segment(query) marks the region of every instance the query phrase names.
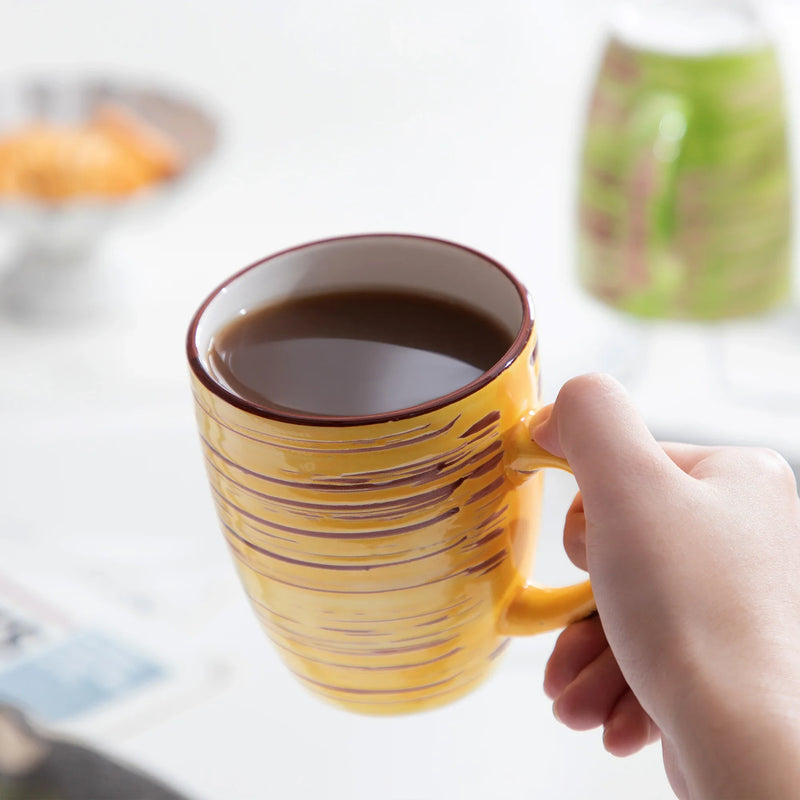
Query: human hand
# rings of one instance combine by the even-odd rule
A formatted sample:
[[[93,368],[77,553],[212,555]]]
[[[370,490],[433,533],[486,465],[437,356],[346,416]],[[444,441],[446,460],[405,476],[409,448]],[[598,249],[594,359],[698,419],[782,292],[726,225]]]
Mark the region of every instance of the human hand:
[[[800,796],[800,574],[800,500],[792,471],[781,457],[766,449],[657,444],[621,386],[607,376],[587,376],[567,382],[550,412],[541,412],[533,433],[536,443],[569,461],[581,489],[565,520],[565,547],[573,562],[590,573],[599,616],[573,624],[560,635],[546,670],[545,687],[560,721],[578,731],[604,725],[604,744],[610,752],[624,756],[661,737],[666,771],[676,793],[683,798],[776,798]]]

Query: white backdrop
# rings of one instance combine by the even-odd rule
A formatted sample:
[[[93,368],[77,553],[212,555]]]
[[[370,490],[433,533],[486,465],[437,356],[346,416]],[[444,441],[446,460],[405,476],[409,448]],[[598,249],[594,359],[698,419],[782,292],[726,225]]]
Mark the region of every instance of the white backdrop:
[[[364,719],[333,709],[308,696],[283,670],[246,606],[216,528],[195,438],[183,354],[183,332],[196,305],[225,275],[274,250],[321,236],[379,230],[424,233],[462,241],[501,260],[529,285],[537,307],[548,400],[571,373],[603,366],[596,345],[615,330],[615,319],[580,296],[573,273],[573,205],[581,122],[604,28],[603,4],[584,0],[474,0],[204,1],[145,0],[127,4],[53,0],[3,0],[0,69],[9,79],[47,73],[114,75],[173,87],[197,98],[219,116],[224,137],[210,166],[161,214],[108,235],[106,255],[128,287],[127,300],[103,323],[58,330],[0,321],[0,480],[5,489],[0,515],[0,563],[33,564],[44,574],[93,575],[94,586],[113,608],[123,585],[143,605],[177,660],[194,652],[209,670],[202,680],[185,664],[176,671],[174,692],[128,724],[81,728],[91,742],[156,773],[198,799],[301,798],[421,800],[538,797],[654,800],[671,797],[656,748],[623,762],[604,754],[598,733],[573,734],[555,723],[540,683],[553,636],[516,642],[493,679],[475,695],[441,711],[400,719]],[[697,350],[691,330],[663,343],[651,382],[634,386],[650,419],[679,430],[716,424],[721,435],[761,426],[765,439],[794,448],[786,419],[760,409],[701,407],[677,376],[688,353]],[[568,582],[577,576],[560,551],[560,521],[574,488],[566,478],[550,480],[539,572],[543,580]],[[800,25],[797,5],[787,1],[768,6],[780,38],[793,110],[800,107],[800,57],[786,45]]]

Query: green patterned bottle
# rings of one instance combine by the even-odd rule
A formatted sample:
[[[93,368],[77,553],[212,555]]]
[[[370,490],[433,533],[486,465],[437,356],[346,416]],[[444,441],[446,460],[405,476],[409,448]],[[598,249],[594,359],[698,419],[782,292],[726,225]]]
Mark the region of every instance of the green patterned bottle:
[[[612,34],[604,51],[590,104],[583,148],[579,208],[579,268],[582,285],[597,298],[620,309],[645,317],[708,319],[731,317],[762,312],[788,299],[791,291],[791,184],[783,88],[777,54],[765,36],[751,8],[738,3],[709,0],[671,0],[667,3],[638,3]]]

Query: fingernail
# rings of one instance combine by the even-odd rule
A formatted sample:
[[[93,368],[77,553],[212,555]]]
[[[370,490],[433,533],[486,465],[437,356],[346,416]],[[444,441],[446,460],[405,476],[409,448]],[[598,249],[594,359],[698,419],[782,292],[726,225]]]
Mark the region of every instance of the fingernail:
[[[609,738],[609,729],[610,727],[607,723],[604,727],[602,735],[602,740],[604,748],[607,750],[609,749],[608,736]]]
[[[529,427],[529,434],[533,440],[540,446],[552,454],[563,458],[564,454],[561,448],[557,432],[554,430],[544,431],[552,417],[553,408],[552,404],[541,408],[533,415]]]
[[[553,715],[557,721],[561,722],[561,719],[557,707],[558,703],[557,701],[553,703],[552,708]]]

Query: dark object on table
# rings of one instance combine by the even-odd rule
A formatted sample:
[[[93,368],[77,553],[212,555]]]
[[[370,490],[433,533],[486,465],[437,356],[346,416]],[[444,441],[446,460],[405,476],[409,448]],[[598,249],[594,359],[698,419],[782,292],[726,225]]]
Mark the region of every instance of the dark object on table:
[[[120,764],[100,753],[66,739],[52,738],[36,730],[14,706],[0,704],[0,800],[188,800],[185,796],[174,791],[164,784],[131,767]]]

